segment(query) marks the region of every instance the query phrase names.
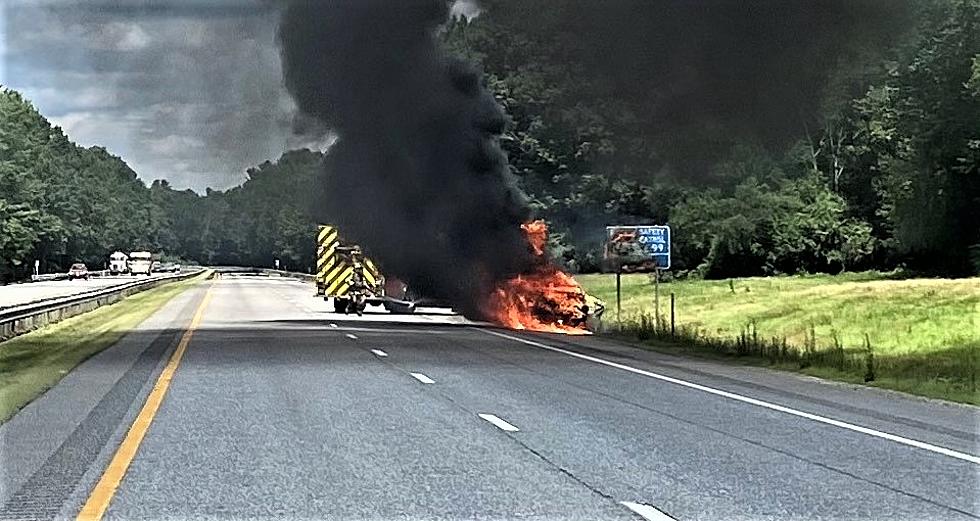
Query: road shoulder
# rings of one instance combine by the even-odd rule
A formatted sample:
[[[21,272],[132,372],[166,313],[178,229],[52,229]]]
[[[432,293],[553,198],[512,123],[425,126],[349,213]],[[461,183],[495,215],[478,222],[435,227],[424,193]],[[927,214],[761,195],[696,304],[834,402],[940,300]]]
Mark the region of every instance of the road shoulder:
[[[729,363],[698,357],[669,354],[648,349],[604,336],[571,337],[532,333],[533,338],[546,344],[652,371],[671,377],[834,418],[975,454],[979,443],[980,407],[934,399],[925,398],[889,390],[828,380],[769,368]]]
[[[88,491],[91,469],[101,469],[138,410],[179,337],[179,333],[189,322],[194,309],[204,294],[205,284],[200,283],[187,288],[114,344],[83,362],[42,395],[26,406],[0,427],[0,444],[4,469],[0,491],[0,512],[9,513],[18,506],[18,498],[38,496],[37,487],[43,487],[48,497],[39,514],[54,514],[51,509],[61,509],[68,497],[77,494],[76,489]]]

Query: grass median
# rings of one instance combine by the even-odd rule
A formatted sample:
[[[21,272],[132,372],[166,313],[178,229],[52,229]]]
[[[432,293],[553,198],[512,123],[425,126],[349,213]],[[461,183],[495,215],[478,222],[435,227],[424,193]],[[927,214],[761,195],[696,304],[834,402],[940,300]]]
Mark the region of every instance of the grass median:
[[[135,294],[111,305],[105,306],[0,343],[0,423],[4,422],[21,408],[55,384],[78,364],[113,344],[177,295],[207,277],[207,273],[186,280],[170,283]]]
[[[588,291],[607,301],[606,326],[612,333],[628,336],[656,349],[736,359],[751,363],[761,363],[817,376],[884,387],[930,397],[980,405],[976,379],[980,364],[980,278],[889,280],[880,273],[861,273],[836,276],[758,277],[713,281],[680,281],[661,284],[661,321],[655,320],[653,283],[649,275],[624,274],[622,284],[623,329],[616,330],[615,275],[585,275],[577,277]],[[676,326],[673,336],[670,330],[670,295],[676,294]]]

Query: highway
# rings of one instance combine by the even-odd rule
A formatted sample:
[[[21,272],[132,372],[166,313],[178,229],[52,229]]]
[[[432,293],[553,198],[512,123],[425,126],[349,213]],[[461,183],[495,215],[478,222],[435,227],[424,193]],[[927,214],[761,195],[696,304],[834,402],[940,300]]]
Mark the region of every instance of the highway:
[[[75,519],[79,513],[107,519],[301,519],[368,520],[407,519],[664,520],[977,519],[980,515],[980,409],[764,370],[650,353],[597,337],[561,337],[476,326],[441,309],[409,317],[370,312],[362,318],[333,314],[308,284],[288,279],[226,276],[190,288],[114,346],[87,361],[0,428],[3,468],[0,490],[0,519]]]
[[[20,284],[14,284],[0,286],[0,308],[13,307],[53,298],[69,296],[94,290],[106,288],[145,279],[145,275],[140,278],[129,276],[110,276],[106,277],[93,277],[88,280],[66,280],[44,281]],[[154,273],[154,277],[159,275]]]

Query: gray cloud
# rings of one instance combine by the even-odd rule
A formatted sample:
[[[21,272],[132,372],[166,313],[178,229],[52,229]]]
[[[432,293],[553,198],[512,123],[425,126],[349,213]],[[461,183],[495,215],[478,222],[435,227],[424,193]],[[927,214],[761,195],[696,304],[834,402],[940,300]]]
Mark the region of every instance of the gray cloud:
[[[455,17],[461,16],[470,19],[476,18],[480,14],[481,9],[477,0],[456,0],[452,6],[451,11],[451,15]]]
[[[53,123],[62,126],[72,139],[83,145],[102,145],[125,159],[144,180],[166,178],[176,187],[202,190],[206,187],[227,188],[243,181],[245,168],[277,156],[286,149],[301,146],[321,147],[328,142],[321,127],[297,119],[295,107],[282,86],[278,49],[274,40],[279,13],[271,2],[249,0],[235,1],[145,0],[128,2],[7,0],[2,21],[5,36],[0,81],[26,94]]]
[[[0,84],[6,84],[6,57],[7,53],[6,34],[6,7],[0,0]]]

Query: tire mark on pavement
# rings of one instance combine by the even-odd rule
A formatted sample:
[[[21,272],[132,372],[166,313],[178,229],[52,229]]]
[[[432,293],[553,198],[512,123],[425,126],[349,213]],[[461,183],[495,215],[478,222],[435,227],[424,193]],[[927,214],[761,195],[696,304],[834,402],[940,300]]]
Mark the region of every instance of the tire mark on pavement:
[[[0,521],[53,519],[57,516],[85,473],[98,457],[102,449],[110,440],[140,394],[145,384],[152,377],[164,355],[176,344],[180,329],[167,329],[160,333],[140,355],[133,364],[48,459],[42,465],[0,508]]]
[[[77,517],[78,520],[97,521],[103,517],[137,453],[142,442],[167,392],[182,358],[193,336],[201,321],[211,299],[214,285],[213,282],[205,292],[189,325],[184,329],[180,339],[167,364],[156,379],[155,384],[145,400],[138,415],[131,424],[126,435],[116,449],[115,453],[88,497]]]

